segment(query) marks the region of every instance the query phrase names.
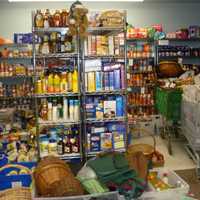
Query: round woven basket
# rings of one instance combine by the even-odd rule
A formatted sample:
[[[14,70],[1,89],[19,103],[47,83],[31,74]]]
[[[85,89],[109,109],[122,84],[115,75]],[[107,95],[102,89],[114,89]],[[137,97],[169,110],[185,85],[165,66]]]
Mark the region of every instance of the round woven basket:
[[[178,62],[172,61],[163,61],[159,63],[159,76],[163,78],[177,77],[181,75],[184,72],[180,65],[181,64],[176,63]]]
[[[136,128],[131,130],[138,131],[145,133],[147,135],[152,137],[152,139],[153,145],[140,143],[141,144],[137,144],[129,145],[126,154],[126,156],[130,164],[132,163],[132,156],[137,153],[140,152],[141,152],[145,155],[148,160],[151,160],[154,167],[161,166],[165,165],[164,164],[164,156],[156,150],[156,140],[155,135],[145,129],[140,128]],[[154,161],[153,157],[157,157],[158,158],[157,161]]]
[[[41,161],[36,168],[35,173],[34,171],[34,176],[37,192],[40,195],[44,197],[57,197],[68,196],[81,195],[83,194],[83,190],[78,180],[76,180],[69,167],[65,162],[55,157],[47,157]]]
[[[31,197],[31,193],[30,188],[17,187],[17,188],[10,189],[0,192],[0,200],[29,200],[33,199]]]

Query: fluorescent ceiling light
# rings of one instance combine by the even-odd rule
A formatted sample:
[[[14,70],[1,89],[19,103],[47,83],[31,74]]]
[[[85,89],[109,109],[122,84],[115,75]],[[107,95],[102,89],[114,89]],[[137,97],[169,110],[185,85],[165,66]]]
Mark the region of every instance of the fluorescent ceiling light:
[[[7,0],[10,2],[73,2],[76,0]],[[83,2],[142,2],[145,0],[80,0]]]

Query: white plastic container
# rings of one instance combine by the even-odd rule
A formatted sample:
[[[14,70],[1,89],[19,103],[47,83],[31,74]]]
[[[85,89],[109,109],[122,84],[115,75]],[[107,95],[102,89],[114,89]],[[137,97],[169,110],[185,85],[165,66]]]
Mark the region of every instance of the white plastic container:
[[[108,192],[106,193],[99,194],[87,195],[78,196],[64,197],[56,197],[52,198],[50,197],[45,198],[39,197],[35,197],[37,196],[33,194],[32,196],[32,200],[89,200],[93,199],[98,200],[121,200],[121,198],[118,192]]]
[[[158,170],[158,177],[162,178],[162,175],[165,173],[169,174],[168,175],[168,181],[169,185],[174,186],[176,186],[178,182],[181,186],[181,187],[174,188],[162,191],[156,191],[149,183],[149,191],[143,193],[143,195],[137,200],[181,200],[181,199],[184,195],[188,194],[190,188],[188,184],[180,177],[173,171],[168,170],[164,169],[160,169],[162,170]],[[153,171],[155,171],[154,169]]]

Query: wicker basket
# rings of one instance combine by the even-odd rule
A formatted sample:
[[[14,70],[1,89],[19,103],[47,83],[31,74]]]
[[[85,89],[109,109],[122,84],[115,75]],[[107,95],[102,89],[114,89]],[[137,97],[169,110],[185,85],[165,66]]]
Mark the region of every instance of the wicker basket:
[[[164,156],[156,150],[156,139],[154,135],[146,130],[147,129],[137,128],[132,130],[137,131],[141,131],[148,134],[147,135],[153,136],[152,137],[153,141],[153,145],[145,144],[137,144],[131,145],[128,147],[126,155],[129,162],[131,164],[132,157],[135,153],[140,152],[142,152],[147,158],[147,159],[151,160],[154,167],[163,166],[164,164]],[[157,160],[155,159],[156,157],[157,159]]]
[[[105,27],[116,27],[123,26],[124,18],[124,14],[116,10],[110,10],[108,11],[102,12],[102,13],[99,18],[100,24]]]
[[[78,180],[76,180],[69,167],[65,162],[58,159],[59,158],[51,157],[47,157],[39,163],[34,173],[35,183],[38,195],[40,195],[44,197],[57,197],[68,196],[81,195],[83,194],[83,190]]]
[[[180,64],[176,63],[178,62],[172,61],[163,61],[159,63],[159,76],[163,78],[177,77],[181,75],[184,72],[181,67]]]
[[[29,188],[23,188],[19,187],[21,188],[15,188],[6,190],[2,192],[0,192],[0,200],[31,200],[31,192]]]

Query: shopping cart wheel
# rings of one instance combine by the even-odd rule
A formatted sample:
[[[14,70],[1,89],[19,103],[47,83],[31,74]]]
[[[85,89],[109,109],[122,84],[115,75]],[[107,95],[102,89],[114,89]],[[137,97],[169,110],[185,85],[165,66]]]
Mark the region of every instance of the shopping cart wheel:
[[[161,130],[161,134],[160,134],[162,139],[166,139],[166,127],[162,127]]]
[[[170,133],[168,133],[168,151],[169,155],[172,155],[172,150],[171,137]]]
[[[197,177],[200,181],[200,168],[196,168]]]

